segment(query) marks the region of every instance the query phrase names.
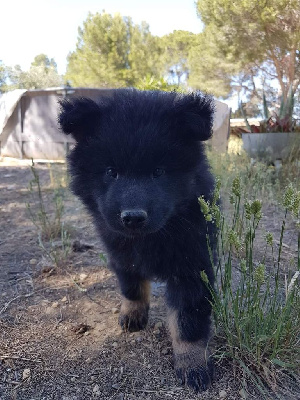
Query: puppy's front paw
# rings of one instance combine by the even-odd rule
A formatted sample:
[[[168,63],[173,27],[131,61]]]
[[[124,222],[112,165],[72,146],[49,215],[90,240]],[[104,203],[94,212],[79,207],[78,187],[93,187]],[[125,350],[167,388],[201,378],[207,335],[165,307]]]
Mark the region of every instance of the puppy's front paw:
[[[206,390],[210,387],[213,377],[214,369],[212,360],[208,352],[207,347],[200,343],[177,342],[174,347],[174,360],[176,375],[180,383],[188,385],[197,392]]]
[[[188,356],[184,356],[185,360],[181,360],[182,354],[178,360],[178,356],[176,357],[175,366],[176,375],[181,385],[182,384],[186,384],[197,392],[206,390],[210,387],[213,377],[213,364],[211,360],[208,361],[206,365],[194,365],[188,366],[189,363]]]
[[[122,303],[121,310],[119,318],[119,323],[121,327],[124,331],[133,332],[145,329],[148,321],[148,317],[149,305],[141,301],[130,301],[126,299]]]

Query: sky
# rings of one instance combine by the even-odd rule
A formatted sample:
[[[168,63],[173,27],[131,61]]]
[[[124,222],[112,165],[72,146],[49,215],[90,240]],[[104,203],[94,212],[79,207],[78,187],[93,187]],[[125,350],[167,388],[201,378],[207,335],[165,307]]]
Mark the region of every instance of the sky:
[[[198,34],[201,30],[201,22],[196,13],[195,0],[1,0],[0,47],[0,59],[6,66],[13,66],[19,64],[23,70],[27,70],[36,55],[43,53],[56,60],[59,74],[65,73],[66,67],[66,58],[69,52],[75,50],[78,32],[78,27],[82,25],[89,12],[95,13],[105,11],[111,14],[118,12],[124,16],[130,16],[137,25],[144,20],[149,24],[151,33],[160,36],[170,33],[174,30],[187,30]]]

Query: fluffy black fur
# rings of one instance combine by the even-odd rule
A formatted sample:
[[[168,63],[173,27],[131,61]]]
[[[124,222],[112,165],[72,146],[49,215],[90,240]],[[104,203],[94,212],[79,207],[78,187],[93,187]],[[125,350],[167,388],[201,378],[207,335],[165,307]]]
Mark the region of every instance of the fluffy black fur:
[[[212,286],[213,274],[207,244],[207,224],[200,210],[197,197],[202,196],[210,200],[214,187],[214,181],[209,169],[202,142],[210,137],[212,132],[213,104],[211,97],[198,93],[185,95],[161,92],[143,92],[131,89],[115,90],[111,98],[100,99],[97,103],[85,98],[62,100],[59,118],[59,125],[66,134],[72,134],[78,143],[67,159],[72,178],[71,189],[83,202],[92,215],[97,229],[108,254],[110,266],[117,275],[126,306],[119,322],[124,329],[134,330],[144,328],[147,322],[148,302],[144,283],[154,278],[167,282],[166,298],[170,313],[177,316],[172,320],[170,328],[174,345],[175,359],[184,357],[184,362],[175,367],[181,379],[197,390],[206,389],[210,383],[211,366],[199,356],[199,363],[195,358],[198,342],[205,348],[209,338],[211,309],[209,292],[199,276],[204,269]],[[211,244],[214,235],[210,227]]]

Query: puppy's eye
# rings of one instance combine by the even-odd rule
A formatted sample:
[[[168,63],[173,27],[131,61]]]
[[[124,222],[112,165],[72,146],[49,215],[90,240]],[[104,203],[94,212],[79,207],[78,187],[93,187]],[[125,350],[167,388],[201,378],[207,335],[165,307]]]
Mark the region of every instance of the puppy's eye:
[[[160,177],[161,176],[165,173],[165,170],[161,168],[156,168],[153,172],[153,177],[156,178]]]
[[[111,177],[115,179],[119,178],[118,177],[118,173],[116,169],[112,167],[108,167],[106,170],[106,174]]]

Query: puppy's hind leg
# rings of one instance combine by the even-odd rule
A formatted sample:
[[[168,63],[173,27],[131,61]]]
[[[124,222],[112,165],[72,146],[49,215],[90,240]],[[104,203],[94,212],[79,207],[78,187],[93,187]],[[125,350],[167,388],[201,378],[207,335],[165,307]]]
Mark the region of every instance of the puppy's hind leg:
[[[119,319],[119,323],[123,330],[131,332],[142,330],[146,327],[148,320],[148,316],[150,296],[150,282],[146,280],[141,279],[138,275],[126,272],[118,272],[117,273],[122,295],[122,301]]]
[[[168,282],[167,291],[167,300],[169,308],[168,318],[169,328],[172,339],[174,355],[174,364],[177,377],[182,384],[186,384],[191,387],[196,391],[206,390],[210,386],[213,375],[213,365],[208,347],[208,343],[210,335],[210,321],[211,307],[209,299],[210,295],[200,280],[186,281],[183,279],[175,279]]]

